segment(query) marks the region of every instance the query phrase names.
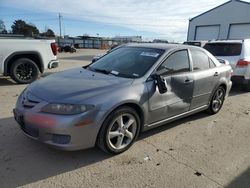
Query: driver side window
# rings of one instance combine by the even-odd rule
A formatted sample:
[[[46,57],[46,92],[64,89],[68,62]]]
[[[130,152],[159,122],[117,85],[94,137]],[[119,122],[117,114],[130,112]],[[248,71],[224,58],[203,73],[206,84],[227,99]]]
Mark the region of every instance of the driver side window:
[[[186,72],[190,70],[189,61],[188,51],[186,50],[183,50],[175,52],[168,57],[160,66],[157,70],[157,73],[164,76],[166,75],[173,74],[177,73]]]

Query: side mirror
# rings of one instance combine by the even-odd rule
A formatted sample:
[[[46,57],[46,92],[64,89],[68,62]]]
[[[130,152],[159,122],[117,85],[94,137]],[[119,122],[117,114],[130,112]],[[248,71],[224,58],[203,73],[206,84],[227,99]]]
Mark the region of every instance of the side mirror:
[[[105,54],[101,54],[95,55],[92,59],[92,63],[96,62],[98,60],[102,57],[108,53],[103,53]]]
[[[229,64],[228,60],[220,59],[216,59],[222,64],[229,65]]]
[[[153,74],[152,77],[156,82],[156,84],[158,88],[160,94],[166,93],[167,91],[167,86],[164,78],[161,76],[157,74]]]
[[[99,58],[100,57],[95,57],[92,59],[92,63],[96,62]]]

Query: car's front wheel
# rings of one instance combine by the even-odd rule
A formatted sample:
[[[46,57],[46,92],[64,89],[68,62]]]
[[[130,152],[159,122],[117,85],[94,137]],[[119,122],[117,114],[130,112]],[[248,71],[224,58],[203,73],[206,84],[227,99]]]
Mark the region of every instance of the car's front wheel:
[[[140,119],[136,111],[133,109],[129,107],[123,107],[116,110],[109,115],[104,122],[103,126],[102,126],[97,139],[97,145],[104,151],[111,154],[119,154],[125,151],[133,144],[139,133],[140,127]]]
[[[224,87],[221,86],[217,88],[214,93],[211,99],[209,107],[207,110],[208,113],[211,114],[215,114],[219,112],[222,107],[224,102],[225,96],[226,91],[225,91]]]

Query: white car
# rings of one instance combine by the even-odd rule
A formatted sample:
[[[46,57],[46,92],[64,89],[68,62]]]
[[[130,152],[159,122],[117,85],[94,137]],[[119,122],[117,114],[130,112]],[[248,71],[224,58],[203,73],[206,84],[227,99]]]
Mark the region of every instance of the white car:
[[[246,91],[250,91],[250,39],[246,39],[242,40],[224,40],[210,41],[203,47],[211,53],[217,58],[219,59],[223,59],[227,60],[233,69],[233,71],[231,79],[234,85],[235,84],[239,85],[237,84],[243,85],[243,86]]]

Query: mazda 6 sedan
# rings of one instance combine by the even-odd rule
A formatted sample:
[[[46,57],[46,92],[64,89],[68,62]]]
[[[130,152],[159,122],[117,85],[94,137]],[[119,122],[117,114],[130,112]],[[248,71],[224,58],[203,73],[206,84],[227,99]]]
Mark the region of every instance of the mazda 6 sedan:
[[[19,97],[14,110],[14,116],[22,131],[29,137],[47,144],[59,149],[68,150],[78,150],[97,146],[107,153],[118,154],[128,149],[134,142],[140,132],[165,124],[169,122],[201,111],[206,111],[210,114],[215,114],[219,112],[225,99],[229,92],[232,84],[230,80],[232,72],[230,65],[221,64],[213,55],[201,48],[192,46],[166,44],[127,44],[107,54],[88,66],[77,68],[54,74],[33,83],[24,90]]]

